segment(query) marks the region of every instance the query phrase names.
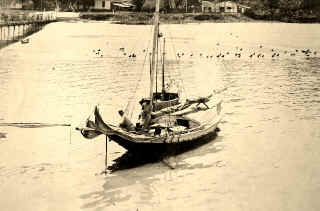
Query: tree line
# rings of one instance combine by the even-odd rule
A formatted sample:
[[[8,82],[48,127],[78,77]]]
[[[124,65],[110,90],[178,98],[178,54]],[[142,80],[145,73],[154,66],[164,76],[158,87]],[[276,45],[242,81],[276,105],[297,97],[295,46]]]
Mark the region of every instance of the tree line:
[[[265,13],[275,14],[281,12],[281,13],[285,12],[289,13],[293,11],[319,11],[320,5],[320,0],[232,0],[235,2],[246,5],[251,7],[252,9],[257,15]],[[0,7],[4,8],[13,3],[17,2],[21,2],[26,9],[44,10],[43,9],[49,10],[53,9],[58,8],[62,10],[88,10],[92,6],[94,6],[94,0],[1,0]],[[167,10],[179,8],[184,8],[187,4],[189,7],[192,5],[196,7],[201,7],[201,0],[161,0],[161,8]],[[149,10],[153,9],[155,4],[155,0],[131,0],[132,4],[135,5],[134,10],[138,11]],[[220,2],[225,0],[207,0],[214,2]],[[110,0],[113,1],[120,2],[123,0]]]
[[[255,19],[270,20],[276,20],[286,22],[320,22],[320,1],[314,0],[260,0],[255,2],[259,4],[254,5],[251,9],[246,12],[246,15],[250,17]]]

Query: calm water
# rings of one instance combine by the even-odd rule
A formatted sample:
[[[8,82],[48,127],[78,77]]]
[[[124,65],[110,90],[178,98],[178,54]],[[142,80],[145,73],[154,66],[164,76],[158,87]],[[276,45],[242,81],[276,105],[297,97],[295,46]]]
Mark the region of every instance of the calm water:
[[[104,167],[104,138],[100,137],[92,141],[85,140],[73,129],[88,116],[96,104],[103,104],[106,117],[111,121],[117,121],[113,116],[119,107],[135,109],[136,103],[127,104],[127,100],[143,95],[143,87],[147,86],[146,80],[141,77],[141,73],[147,73],[144,49],[150,48],[151,26],[136,26],[114,25],[104,22],[79,22],[74,23],[55,23],[47,25],[43,30],[29,37],[31,41],[28,45],[15,44],[0,50],[0,123],[24,122],[57,124],[70,123],[72,127],[47,127],[31,128],[0,127],[0,132],[6,134],[6,138],[0,138],[0,186],[3,193],[0,199],[0,207],[6,210],[191,210],[319,210],[320,178],[320,57],[319,24],[306,25],[302,24],[258,23],[165,25],[161,28],[167,39],[167,67],[171,77],[183,79],[182,87],[187,96],[210,93],[214,89],[228,88],[223,94],[224,102],[223,106],[224,116],[219,135],[212,142],[168,160],[177,167],[173,171],[161,162],[134,165],[118,160],[126,155],[124,150],[113,142],[109,144],[109,165],[116,164],[125,168],[106,176],[98,175]],[[309,57],[300,52],[307,49],[313,51]],[[136,59],[128,58],[128,54],[135,52]],[[121,46],[125,48],[126,56],[120,50]],[[178,58],[177,53],[185,55]],[[217,58],[220,53],[225,56]],[[234,55],[240,53],[240,58]]]

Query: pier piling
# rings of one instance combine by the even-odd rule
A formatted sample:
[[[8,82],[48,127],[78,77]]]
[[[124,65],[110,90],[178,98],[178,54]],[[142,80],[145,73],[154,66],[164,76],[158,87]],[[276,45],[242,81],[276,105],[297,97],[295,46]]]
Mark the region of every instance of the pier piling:
[[[12,39],[14,42],[15,38],[15,24],[13,27],[13,34]]]
[[[16,41],[18,41],[29,35],[38,31],[42,29],[44,25],[48,24],[49,23],[54,22],[57,20],[55,12],[50,11],[48,12],[40,12],[42,13],[37,12],[31,15],[32,18],[28,18],[28,20],[14,21],[7,21],[9,20],[4,21],[4,22],[0,20],[0,49]]]

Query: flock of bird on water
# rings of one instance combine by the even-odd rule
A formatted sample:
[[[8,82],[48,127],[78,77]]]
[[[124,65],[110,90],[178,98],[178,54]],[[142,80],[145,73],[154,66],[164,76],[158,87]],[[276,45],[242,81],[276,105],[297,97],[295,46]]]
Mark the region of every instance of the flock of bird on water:
[[[175,53],[176,59],[190,58],[194,58],[198,56],[198,58],[210,59],[219,58],[247,58],[251,59],[256,58],[270,58],[274,59],[282,57],[289,57],[302,56],[308,59],[308,58],[312,57],[316,57],[318,53],[316,50],[304,49],[285,49],[287,50],[266,47],[261,44],[254,49],[250,49],[247,53],[244,49],[245,48],[237,46],[233,47],[233,50],[225,51],[224,52],[219,49],[223,46],[217,41],[215,48],[214,53],[210,53],[210,54],[198,51],[197,53],[191,51],[191,52],[180,51]],[[125,47],[119,47],[120,56],[130,58],[136,58],[138,53],[139,52],[135,52],[127,53]],[[103,53],[101,49],[94,50],[92,51],[96,57],[104,57]],[[142,49],[143,58],[148,51],[148,49]],[[231,32],[230,34],[232,37],[233,35]],[[109,43],[107,41],[107,46]],[[150,56],[152,54],[149,52]],[[235,37],[238,38],[238,36]]]
[[[177,52],[176,55],[177,58],[180,59],[188,57],[191,58],[197,56],[201,58],[213,59],[214,58],[220,58],[233,57],[238,58],[245,57],[244,49],[240,47],[236,46],[235,48],[236,50],[234,53],[227,51],[223,53],[219,52],[218,54],[212,54],[208,55],[204,53],[202,53],[196,54],[192,52],[188,53],[184,52]],[[301,55],[307,57],[315,56],[317,55],[317,51],[312,51],[309,49],[304,49],[300,50],[296,49],[290,51],[288,50],[279,50],[272,48],[270,57],[273,58],[278,58],[284,55],[292,57],[299,55]],[[122,47],[118,49],[120,50],[122,56],[130,58],[136,58],[138,54],[134,52],[130,53],[126,52],[124,47]],[[267,57],[265,51],[264,53],[260,52],[250,52],[248,56],[248,58],[263,58]],[[97,49],[96,51],[95,49],[91,51],[98,57],[104,57],[103,53],[101,49]],[[258,46],[259,49],[263,49],[265,47],[261,45]],[[145,53],[148,51],[144,48],[141,52]],[[218,46],[221,44],[217,43],[216,45]]]
[[[188,57],[191,58],[196,56],[197,55],[201,58],[213,59],[214,58],[221,58],[232,57],[238,58],[245,57],[244,49],[241,47],[236,46],[235,49],[236,49],[235,53],[228,51],[221,53],[221,51],[217,54],[211,54],[209,55],[201,52],[197,54],[196,54],[192,52],[188,53],[182,52],[177,52],[175,56],[179,59]],[[286,55],[292,57],[299,55],[305,56],[307,58],[318,55],[316,50],[313,51],[309,49],[305,49],[299,50],[300,49],[288,50],[280,50],[272,48],[271,51],[271,58],[278,58],[282,55]],[[138,55],[134,52],[130,53],[125,52],[125,48],[120,46],[119,50],[122,54],[122,56],[130,58],[136,58],[137,56]],[[254,51],[249,54],[248,58],[263,58],[267,57],[265,53],[261,52],[256,52]],[[93,49],[92,51],[95,56],[98,57],[104,57],[104,55],[101,49]],[[263,45],[259,45],[258,47],[261,51],[264,47]],[[145,53],[147,52],[147,49],[143,49],[142,52]],[[216,46],[220,46],[220,43],[216,43]],[[107,42],[108,46],[109,42]],[[229,34],[232,35],[232,33]]]

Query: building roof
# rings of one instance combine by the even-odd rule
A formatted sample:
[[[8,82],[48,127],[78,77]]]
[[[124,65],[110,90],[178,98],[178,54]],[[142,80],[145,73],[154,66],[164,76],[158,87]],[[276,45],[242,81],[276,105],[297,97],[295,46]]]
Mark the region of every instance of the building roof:
[[[226,1],[218,2],[215,0],[216,1],[205,0],[201,2],[203,3],[201,4],[205,3],[203,4],[212,5],[218,5],[216,4],[220,5],[227,4],[227,3],[232,4],[237,4],[237,6],[240,6],[238,7],[249,9],[250,7],[243,5],[233,1]]]
[[[123,3],[111,3],[114,5],[119,7],[128,8],[132,7],[135,5]]]
[[[132,0],[111,0],[111,3],[116,6],[122,7],[126,7],[127,8],[135,6],[132,2]]]
[[[252,7],[250,7],[245,5],[239,4],[238,5],[239,7],[248,9]]]

